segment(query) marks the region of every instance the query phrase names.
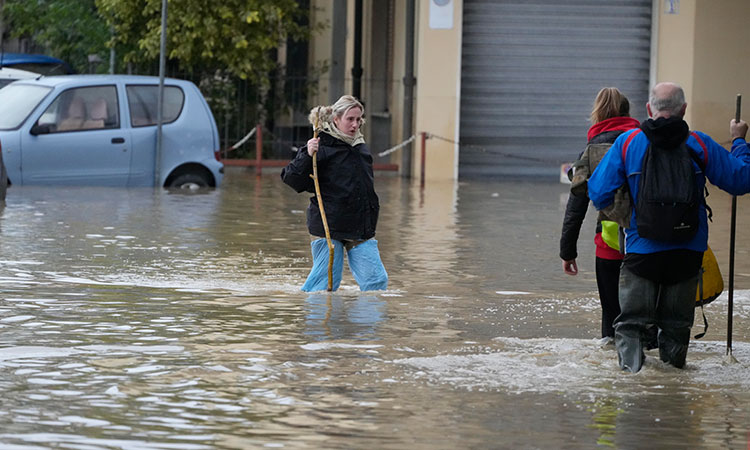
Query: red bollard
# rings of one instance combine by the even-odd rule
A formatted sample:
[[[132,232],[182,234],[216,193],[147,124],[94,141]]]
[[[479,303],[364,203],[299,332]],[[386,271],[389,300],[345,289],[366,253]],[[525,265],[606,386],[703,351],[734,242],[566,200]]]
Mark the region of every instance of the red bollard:
[[[261,176],[262,172],[262,128],[260,124],[256,124],[256,176]]]
[[[421,157],[420,180],[420,187],[424,189],[425,183],[425,175],[426,153],[426,138],[427,132],[421,132]]]

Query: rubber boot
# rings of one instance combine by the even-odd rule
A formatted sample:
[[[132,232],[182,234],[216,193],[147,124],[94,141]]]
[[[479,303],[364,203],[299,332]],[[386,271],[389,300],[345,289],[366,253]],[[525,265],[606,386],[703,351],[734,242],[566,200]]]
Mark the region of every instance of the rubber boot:
[[[615,344],[618,355],[618,362],[621,369],[629,372],[636,373],[640,371],[645,360],[645,356],[643,352],[643,344],[639,333],[633,335],[633,333],[624,333],[616,327],[615,334]]]
[[[649,280],[639,276],[630,271],[627,266],[623,266],[620,273],[619,298],[621,313],[615,320],[615,344],[618,354],[620,368],[635,373],[640,371],[645,360],[645,356],[643,352],[644,338],[648,328],[655,324],[656,302],[659,292],[659,285]]]
[[[688,350],[690,335],[690,328],[681,328],[677,329],[670,329],[660,330],[658,335],[659,345],[659,356],[661,360],[677,368],[684,368],[686,361],[686,357]]]
[[[328,286],[328,272],[329,252],[326,239],[321,238],[311,242],[311,248],[313,259],[313,266],[301,290],[307,292],[327,290]],[[334,258],[332,270],[332,291],[337,290],[341,283],[343,267],[343,244],[339,241],[333,239],[334,249]]]
[[[355,246],[348,251],[348,258],[349,266],[355,279],[359,286],[361,291],[383,290],[387,289],[388,281],[388,275],[381,261],[377,245],[377,240],[371,239]]]
[[[690,330],[694,320],[695,308],[695,298],[697,286],[697,276],[686,280],[663,287],[658,307],[657,320],[660,330],[658,335],[659,355],[661,360],[678,368],[684,368],[690,337]]]

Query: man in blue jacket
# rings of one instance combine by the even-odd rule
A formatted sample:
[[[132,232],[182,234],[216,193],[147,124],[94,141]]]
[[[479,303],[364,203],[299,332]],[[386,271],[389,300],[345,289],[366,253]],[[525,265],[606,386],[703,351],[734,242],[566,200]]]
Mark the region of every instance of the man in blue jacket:
[[[679,242],[667,242],[644,238],[638,235],[635,207],[631,213],[630,224],[625,230],[625,255],[620,277],[619,294],[621,313],[615,320],[615,342],[620,367],[631,372],[639,372],[645,359],[642,348],[647,328],[658,327],[659,359],[679,368],[684,367],[693,322],[696,291],[703,252],[707,249],[708,224],[704,202],[700,205],[698,230],[692,238]],[[683,119],[687,105],[682,88],[675,83],[658,83],[651,91],[647,108],[650,119],[643,122],[640,128],[628,131],[619,136],[595,170],[588,182],[589,196],[596,208],[600,210],[612,204],[616,190],[627,182],[633,205],[637,204],[642,166],[649,144],[662,148],[674,148],[685,142],[696,159],[703,162],[704,170],[693,161],[696,177],[702,192],[707,178],[713,184],[733,195],[739,195],[750,192],[750,149],[745,141],[748,125],[743,121],[730,123],[730,133],[733,140],[731,154],[703,132],[690,133],[688,125]]]

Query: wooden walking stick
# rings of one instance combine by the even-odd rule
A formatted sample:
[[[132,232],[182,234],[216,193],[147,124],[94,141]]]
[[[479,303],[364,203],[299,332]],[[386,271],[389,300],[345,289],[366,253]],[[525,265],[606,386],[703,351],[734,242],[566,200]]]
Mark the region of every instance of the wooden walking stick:
[[[318,203],[322,221],[324,228],[327,244],[329,251],[328,274],[328,284],[327,291],[333,291],[332,269],[334,256],[334,246],[331,239],[324,208],[318,179],[317,166],[317,151],[312,154],[313,168],[313,173],[311,176],[313,179]],[[313,125],[314,131],[313,138],[318,138],[318,128],[320,116],[320,107],[318,107],[314,115],[314,121]]]
[[[726,357],[728,362],[738,362],[733,356],[732,351],[733,299],[734,285],[734,267],[735,247],[736,225],[736,217],[737,199],[733,194],[732,199],[731,212],[730,233],[729,266],[728,299],[727,340]],[[736,107],[735,122],[739,123],[741,114],[741,94],[737,94],[736,103]]]

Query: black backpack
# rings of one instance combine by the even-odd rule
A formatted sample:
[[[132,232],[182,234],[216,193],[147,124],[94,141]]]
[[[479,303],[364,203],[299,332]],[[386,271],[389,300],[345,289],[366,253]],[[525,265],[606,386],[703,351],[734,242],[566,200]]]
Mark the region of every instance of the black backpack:
[[[659,148],[650,144],[644,157],[640,179],[638,198],[636,204],[636,222],[638,234],[644,238],[673,243],[688,241],[696,235],[700,223],[699,206],[705,203],[702,187],[697,183],[693,160],[705,173],[705,162],[698,159],[696,154],[684,142],[676,148]],[[691,133],[704,149],[704,155],[707,155],[703,142],[696,134]]]

